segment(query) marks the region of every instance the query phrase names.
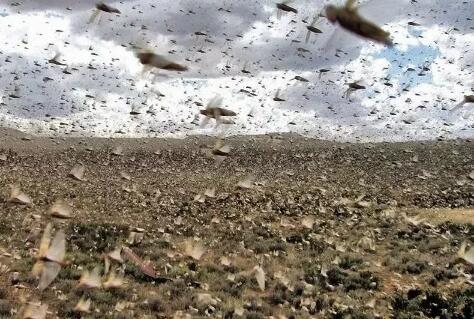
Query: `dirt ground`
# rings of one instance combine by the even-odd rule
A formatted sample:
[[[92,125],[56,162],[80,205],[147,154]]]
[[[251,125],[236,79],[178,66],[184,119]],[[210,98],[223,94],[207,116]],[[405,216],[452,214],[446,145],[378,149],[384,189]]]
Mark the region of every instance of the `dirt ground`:
[[[48,304],[48,318],[297,318],[474,318],[474,266],[456,257],[463,242],[474,244],[474,141],[458,141],[364,144],[348,144],[320,141],[292,135],[274,135],[227,138],[231,153],[219,159],[209,153],[216,139],[209,137],[191,137],[183,140],[143,139],[38,138],[3,129],[0,136],[0,318],[15,318],[29,301]],[[38,280],[31,273],[42,232],[49,222],[66,233],[66,262],[51,285],[43,291],[37,290]],[[117,288],[82,288],[77,286],[83,270],[100,266],[104,278],[104,255],[122,245],[128,247],[141,258],[149,260],[158,274],[153,279],[126,257],[123,264],[113,261],[112,268],[123,275],[126,283]],[[72,218],[60,221],[50,217],[50,207],[59,198],[72,206]],[[33,202],[27,205],[11,202],[9,185],[17,185]],[[91,300],[90,313],[79,313],[73,309],[81,297]],[[85,169],[82,181],[69,176],[70,169],[81,163]]]

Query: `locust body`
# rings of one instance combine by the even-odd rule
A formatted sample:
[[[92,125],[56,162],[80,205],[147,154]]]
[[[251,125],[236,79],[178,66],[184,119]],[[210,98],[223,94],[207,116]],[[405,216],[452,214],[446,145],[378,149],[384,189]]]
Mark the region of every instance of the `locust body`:
[[[384,44],[391,47],[393,44],[390,38],[390,33],[384,30],[375,24],[360,16],[358,9],[354,4],[355,0],[348,0],[343,8],[332,5],[328,5],[325,10],[327,19],[332,23],[337,23],[342,27],[347,30],[362,37]]]

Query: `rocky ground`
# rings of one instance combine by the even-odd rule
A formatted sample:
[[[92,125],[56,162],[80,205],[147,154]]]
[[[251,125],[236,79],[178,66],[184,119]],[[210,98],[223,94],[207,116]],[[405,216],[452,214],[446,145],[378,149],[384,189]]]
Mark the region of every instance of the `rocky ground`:
[[[29,137],[18,132],[1,131],[0,139],[0,318],[16,317],[29,302],[48,304],[47,318],[202,318],[474,318],[474,266],[456,256],[463,242],[474,244],[474,142],[468,141],[382,144],[343,144],[313,140],[291,135],[229,138],[230,155],[219,160],[209,154],[215,139],[203,137],[182,140],[49,138]],[[42,292],[37,289],[38,281],[31,272],[43,230],[48,222],[66,234],[66,261],[52,284]],[[149,260],[158,274],[153,279],[128,257],[122,264],[112,261],[111,269],[124,276],[125,283],[116,288],[86,288],[77,286],[82,273],[99,265],[104,273],[104,256],[116,248],[127,246],[141,258]],[[72,206],[72,218],[60,221],[50,216],[51,207],[59,198]],[[14,203],[10,197],[10,185],[15,185],[31,199],[31,204]],[[81,296],[91,301],[89,314],[73,311]],[[81,163],[85,169],[81,180],[69,176],[71,169]]]

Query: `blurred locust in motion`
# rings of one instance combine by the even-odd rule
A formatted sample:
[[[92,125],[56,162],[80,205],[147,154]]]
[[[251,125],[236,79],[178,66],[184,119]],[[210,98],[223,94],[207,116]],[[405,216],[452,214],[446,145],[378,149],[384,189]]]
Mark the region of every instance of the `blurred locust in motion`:
[[[154,68],[162,69],[170,71],[187,71],[188,67],[169,60],[163,56],[159,55],[155,53],[150,50],[143,50],[136,53],[136,56],[139,60],[141,64],[145,66],[145,71],[149,69]]]
[[[25,306],[20,309],[21,318],[26,319],[45,319],[47,315],[48,310],[48,306],[47,304],[43,304],[40,302],[28,302]]]
[[[346,83],[347,86],[348,84],[348,88],[345,92],[345,97],[348,98],[352,93],[357,91],[366,89],[366,86],[362,84],[362,80],[360,80],[350,83]]]
[[[305,43],[308,43],[310,39],[311,33],[313,33],[318,34],[323,32],[315,26],[316,22],[317,22],[320,15],[318,15],[314,17],[311,24],[307,26],[306,27],[308,31],[306,36]]]
[[[337,22],[340,26],[347,30],[360,36],[389,46],[393,46],[392,40],[390,38],[390,33],[384,30],[375,24],[365,19],[358,14],[358,9],[355,5],[355,0],[347,0],[345,5],[341,7],[330,5],[326,6],[325,11],[325,16],[333,24]]]
[[[48,224],[45,229],[40,244],[39,250],[36,258],[37,262],[33,265],[32,274],[35,276],[40,276],[38,288],[41,291],[47,288],[54,280],[57,276],[62,266],[67,264],[64,262],[66,245],[65,236],[64,232],[60,230],[57,232],[53,239],[51,239],[52,224]]]
[[[279,102],[283,102],[286,101],[280,94],[281,90],[279,89],[278,89],[275,94],[273,98],[273,101]]]
[[[117,9],[102,2],[101,2],[97,4],[96,5],[92,15],[88,22],[88,24],[92,23],[99,15],[102,12],[110,13],[121,14],[121,11]]]
[[[463,101],[456,105],[455,107],[451,109],[451,112],[455,111],[461,108],[466,104],[470,103],[474,103],[474,95],[465,95]]]
[[[54,57],[48,60],[49,63],[54,64],[60,66],[66,66],[66,64],[59,61],[60,53],[56,53]]]
[[[237,115],[237,113],[231,110],[226,109],[221,106],[223,100],[221,96],[216,96],[210,100],[205,109],[200,110],[200,114],[206,116],[201,124],[201,127],[206,126],[210,119],[215,119],[217,126],[221,124],[234,124],[231,120],[224,118],[227,117],[232,117]]]
[[[276,2],[277,12],[277,16],[279,20],[281,17],[282,12],[292,12],[296,14],[298,13],[298,10],[288,5],[291,1],[292,0],[288,0],[277,3]]]

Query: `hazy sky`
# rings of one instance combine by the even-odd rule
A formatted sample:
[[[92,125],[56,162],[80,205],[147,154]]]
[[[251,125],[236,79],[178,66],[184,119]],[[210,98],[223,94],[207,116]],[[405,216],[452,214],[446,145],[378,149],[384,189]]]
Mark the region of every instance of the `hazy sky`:
[[[0,106],[0,124],[42,134],[68,134],[94,136],[179,136],[186,134],[212,134],[213,126],[199,127],[198,110],[217,94],[224,98],[224,106],[237,112],[234,125],[227,128],[229,134],[247,134],[291,131],[311,136],[340,140],[386,140],[431,139],[441,136],[474,138],[474,109],[472,103],[453,113],[448,110],[463,100],[463,95],[474,94],[473,60],[474,26],[472,15],[474,0],[362,1],[361,14],[378,23],[391,34],[396,46],[388,48],[353,36],[319,17],[316,26],[323,31],[305,43],[306,27],[326,4],[342,2],[294,0],[291,4],[299,13],[285,13],[278,19],[274,1],[229,1],[161,0],[107,2],[120,10],[121,14],[101,14],[95,22],[88,24],[96,1],[68,1],[58,0],[0,1],[0,57],[2,102]],[[188,72],[176,73],[161,71],[156,75],[144,73],[132,50],[134,45],[149,48],[191,68]],[[348,83],[360,80],[368,88],[344,98]],[[47,63],[57,52],[66,67]],[[286,102],[277,102],[272,99],[278,89]],[[309,82],[296,81],[294,76],[301,76]],[[324,74],[318,73],[321,68],[330,70]],[[416,22],[420,26],[411,26],[407,22]],[[249,73],[241,72],[244,67]]]

